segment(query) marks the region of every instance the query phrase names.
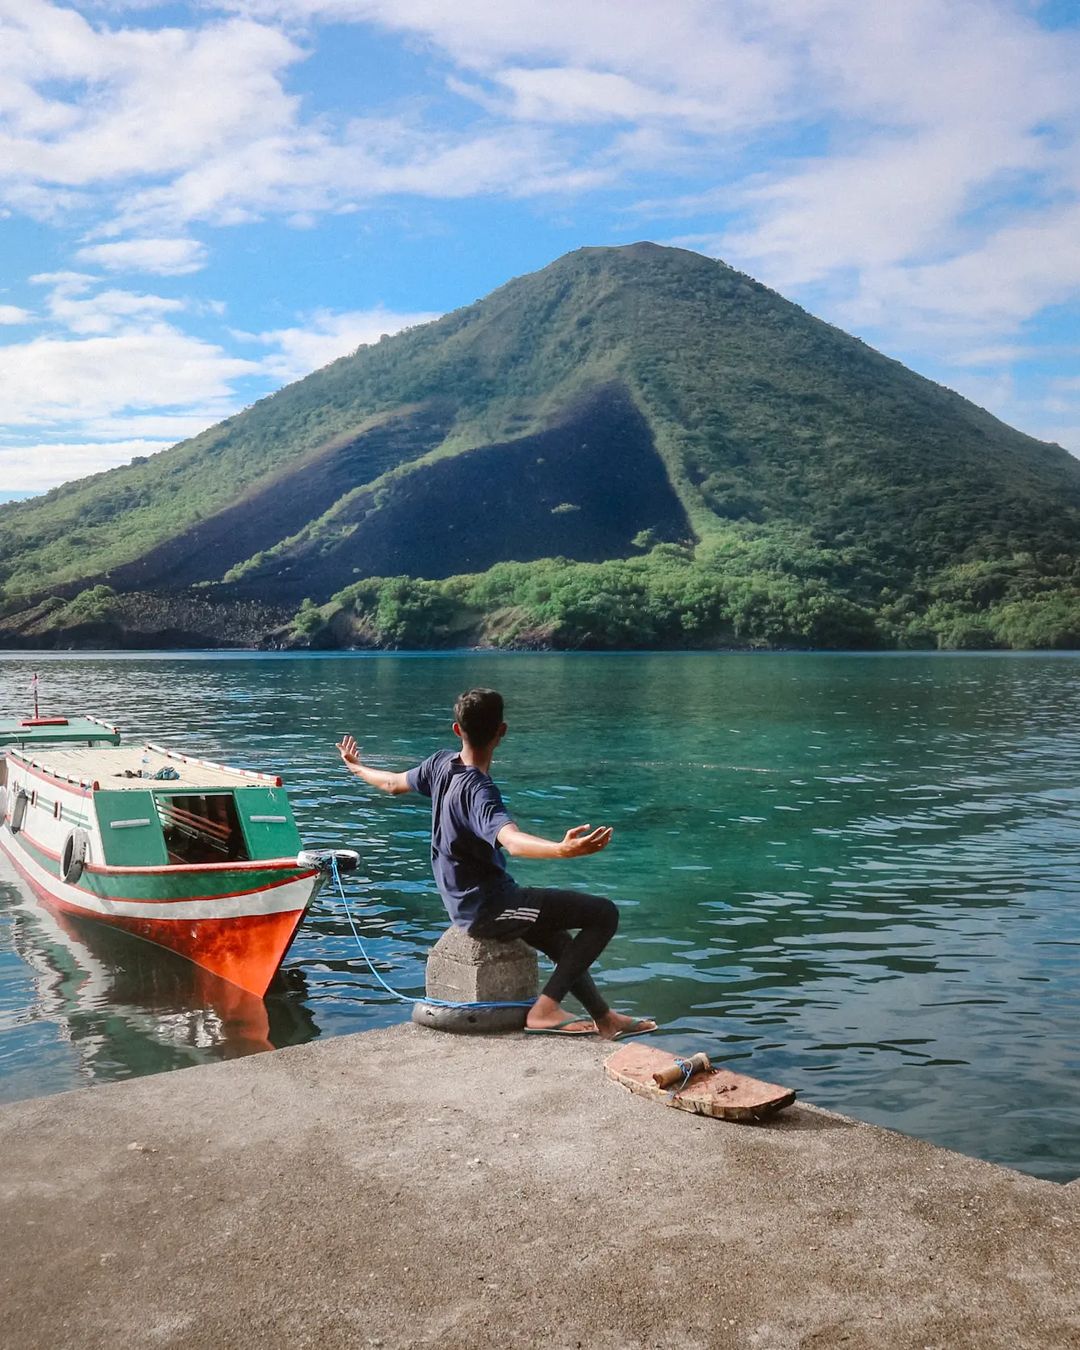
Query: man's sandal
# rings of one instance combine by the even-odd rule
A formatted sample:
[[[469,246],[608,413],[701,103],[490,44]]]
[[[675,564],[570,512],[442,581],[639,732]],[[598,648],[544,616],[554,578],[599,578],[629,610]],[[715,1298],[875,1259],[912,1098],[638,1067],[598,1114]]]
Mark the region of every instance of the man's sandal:
[[[550,1027],[524,1027],[525,1034],[540,1035],[551,1035],[567,1037],[583,1037],[597,1034],[597,1029],[594,1023],[583,1017],[579,1016],[569,1018]],[[579,1030],[570,1030],[570,1028],[588,1022],[587,1026]]]

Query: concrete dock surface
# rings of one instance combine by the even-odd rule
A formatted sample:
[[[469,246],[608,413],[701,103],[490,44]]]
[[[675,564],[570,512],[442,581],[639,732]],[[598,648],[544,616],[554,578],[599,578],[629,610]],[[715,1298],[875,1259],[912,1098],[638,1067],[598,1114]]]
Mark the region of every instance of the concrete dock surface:
[[[800,1104],[768,1125],[746,1126],[705,1119],[636,1097],[608,1080],[600,1067],[613,1047],[592,1039],[456,1037],[407,1025],[14,1105],[0,1111],[4,1222],[0,1250],[3,1314],[1,1340],[8,1349],[123,1347],[469,1347],[691,1347],[1008,1348],[1080,1347],[1080,1186],[1057,1186]]]

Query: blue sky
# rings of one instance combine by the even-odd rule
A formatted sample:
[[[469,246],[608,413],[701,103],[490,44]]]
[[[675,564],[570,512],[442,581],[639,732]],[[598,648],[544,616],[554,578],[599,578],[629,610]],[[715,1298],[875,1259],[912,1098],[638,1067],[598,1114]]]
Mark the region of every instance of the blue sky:
[[[719,257],[1028,432],[1080,452],[1080,0],[525,0],[204,0],[159,6],[147,0],[0,0],[0,497],[32,493],[171,445],[358,345],[468,302],[580,245],[656,239]]]

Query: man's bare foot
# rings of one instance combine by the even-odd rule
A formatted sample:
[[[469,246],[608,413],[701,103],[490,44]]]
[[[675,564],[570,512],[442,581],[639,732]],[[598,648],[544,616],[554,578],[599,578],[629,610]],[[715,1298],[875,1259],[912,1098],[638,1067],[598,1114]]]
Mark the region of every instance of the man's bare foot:
[[[526,1030],[536,1031],[547,1030],[558,1030],[561,1034],[572,1035],[596,1034],[597,1025],[587,1017],[576,1018],[570,1014],[551,998],[541,995],[530,1009],[526,1018]]]
[[[636,1018],[611,1011],[603,1017],[596,1019],[596,1026],[601,1038],[612,1040],[656,1030],[657,1024],[649,1018]]]

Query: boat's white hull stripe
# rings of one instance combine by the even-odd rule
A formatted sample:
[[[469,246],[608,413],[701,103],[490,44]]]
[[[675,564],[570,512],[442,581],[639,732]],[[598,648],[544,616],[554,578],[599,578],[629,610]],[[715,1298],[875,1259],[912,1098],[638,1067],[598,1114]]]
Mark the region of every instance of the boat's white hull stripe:
[[[265,890],[192,902],[182,900],[149,902],[131,899],[116,899],[97,896],[64,882],[21,848],[6,825],[0,827],[0,846],[30,881],[56,900],[91,917],[103,919],[116,918],[152,919],[157,921],[218,919],[293,912],[306,908],[317,884],[317,878],[307,877]]]

